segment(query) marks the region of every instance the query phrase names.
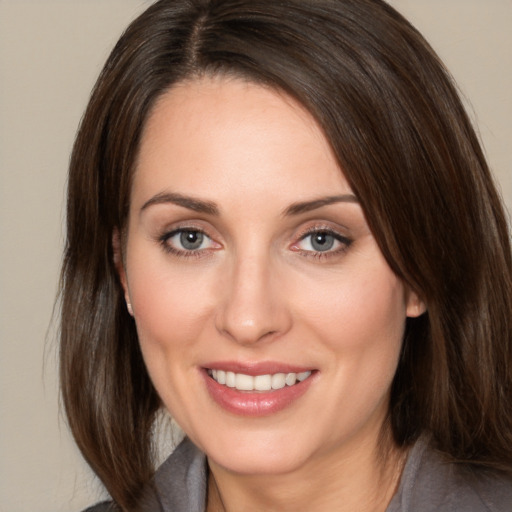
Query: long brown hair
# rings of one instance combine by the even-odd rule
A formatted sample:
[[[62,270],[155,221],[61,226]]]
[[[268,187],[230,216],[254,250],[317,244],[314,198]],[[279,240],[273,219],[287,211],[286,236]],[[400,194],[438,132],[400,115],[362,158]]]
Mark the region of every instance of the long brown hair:
[[[508,231],[504,213],[478,141],[447,71],[421,35],[391,7],[379,0],[159,0],[131,24],[113,50],[95,86],[75,142],[70,166],[67,213],[67,240],[62,275],[61,380],[62,394],[71,430],[82,453],[120,507],[131,510],[153,473],[151,431],[160,403],[143,363],[133,319],[127,314],[113,259],[112,241],[115,230],[124,231],[129,206],[131,178],[144,123],[155,101],[175,83],[204,74],[225,74],[238,76],[282,90],[302,103],[318,121],[364,211],[370,227],[389,265],[404,282],[420,293],[429,310],[419,318],[408,320],[401,359],[392,388],[389,419],[395,442],[402,446],[414,441],[422,432],[429,432],[438,447],[453,460],[512,471],[511,257]]]

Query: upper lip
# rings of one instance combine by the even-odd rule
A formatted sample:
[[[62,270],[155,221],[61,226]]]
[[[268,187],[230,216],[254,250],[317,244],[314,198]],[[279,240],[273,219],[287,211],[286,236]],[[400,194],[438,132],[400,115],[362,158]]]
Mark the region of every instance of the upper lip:
[[[281,373],[299,373],[314,370],[311,367],[274,361],[248,362],[226,361],[214,361],[216,362],[206,363],[203,367],[206,369],[230,371],[234,373],[239,373],[254,376]]]

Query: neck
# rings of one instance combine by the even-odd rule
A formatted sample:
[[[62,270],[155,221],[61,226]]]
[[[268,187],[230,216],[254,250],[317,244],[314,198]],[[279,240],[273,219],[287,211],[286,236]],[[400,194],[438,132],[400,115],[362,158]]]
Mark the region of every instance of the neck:
[[[300,469],[283,475],[245,475],[235,474],[218,466],[214,462],[209,460],[208,502],[207,512],[235,512],[241,510],[245,512],[254,512],[264,510],[271,512],[297,512],[322,511],[352,512],[356,510],[364,510],[370,512],[384,512],[397,489],[407,452],[396,447],[389,437],[384,450],[381,437],[371,444],[359,446],[357,450],[347,450],[343,455],[338,452],[307,461]]]

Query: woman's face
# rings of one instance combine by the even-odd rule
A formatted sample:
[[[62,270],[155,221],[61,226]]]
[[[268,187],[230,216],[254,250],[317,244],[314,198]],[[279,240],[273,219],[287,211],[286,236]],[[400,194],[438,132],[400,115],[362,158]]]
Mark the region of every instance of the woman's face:
[[[343,175],[322,132],[309,113],[284,94],[242,80],[219,78],[191,81],[174,87],[159,100],[145,126],[133,183],[124,268],[119,268],[127,299],[131,302],[144,359],[152,380],[165,406],[191,439],[205,452],[213,463],[235,472],[277,474],[357,451],[357,446],[375,442],[387,412],[390,386],[397,366],[406,317],[421,314],[422,305],[389,268],[369,229],[360,206]]]

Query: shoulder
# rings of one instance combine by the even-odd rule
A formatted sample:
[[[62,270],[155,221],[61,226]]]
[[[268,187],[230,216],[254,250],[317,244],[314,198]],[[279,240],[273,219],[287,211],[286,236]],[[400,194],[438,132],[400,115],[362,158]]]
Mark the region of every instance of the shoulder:
[[[112,512],[114,511],[113,504],[111,501],[104,501],[88,508],[83,511],[84,512]]]
[[[206,456],[186,437],[175,449],[168,459],[158,469],[153,480],[144,491],[139,506],[140,510],[149,511],[204,512],[206,500],[206,485],[207,479]],[[112,501],[104,501],[84,510],[83,512],[114,512],[118,510]]]
[[[466,478],[466,487],[472,489],[482,504],[481,510],[492,512],[510,512],[512,509],[512,477],[503,475],[490,474],[486,471],[480,470],[472,470],[471,475]]]
[[[195,512],[203,512],[206,500],[207,466],[205,455],[186,437],[176,448],[171,455],[156,472],[154,480],[154,491],[163,510]]]
[[[442,455],[430,447],[427,438],[421,438],[411,450],[402,477],[399,488],[387,511],[389,512],[510,512],[512,508],[512,478],[446,461]]]

